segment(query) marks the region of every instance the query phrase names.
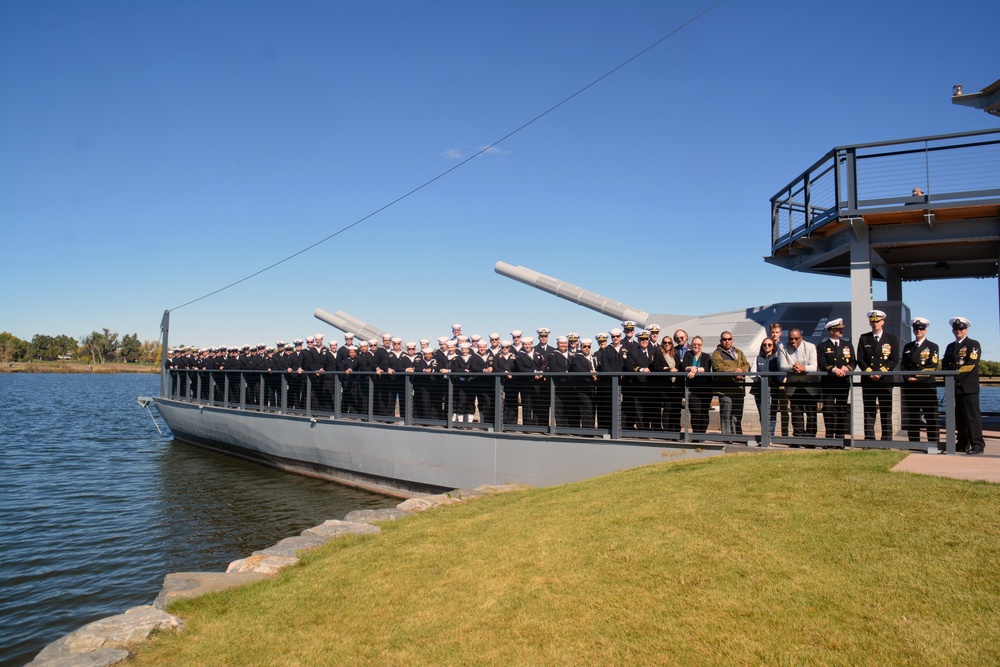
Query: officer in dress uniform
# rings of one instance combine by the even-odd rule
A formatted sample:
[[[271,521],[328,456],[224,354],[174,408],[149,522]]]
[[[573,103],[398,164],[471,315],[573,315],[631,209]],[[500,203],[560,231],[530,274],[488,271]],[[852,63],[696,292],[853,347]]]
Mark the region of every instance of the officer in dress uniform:
[[[570,421],[568,410],[570,379],[568,375],[570,368],[570,357],[568,349],[568,337],[558,336],[556,349],[548,353],[546,360],[547,371],[552,374],[548,380],[556,384],[555,393],[554,416],[556,425],[563,427],[568,426]]]
[[[612,376],[625,371],[629,362],[629,350],[622,343],[622,329],[615,328],[610,331],[610,344],[600,350],[597,357],[601,376],[599,376],[597,407],[598,429],[610,429],[612,424],[612,410],[613,406],[612,385]],[[603,334],[599,334],[597,338],[600,343]]]
[[[621,344],[631,351],[633,348],[638,346],[638,341],[635,337],[636,322],[632,321],[623,321],[621,327],[623,332],[623,336],[621,340]]]
[[[591,339],[586,338],[581,340],[575,354],[571,355],[569,369],[571,373],[590,373],[586,375],[575,375],[570,378],[571,395],[570,402],[572,408],[570,418],[570,426],[591,429],[595,426],[593,405],[594,395],[594,389],[597,381],[595,359],[591,353],[593,343]]]
[[[955,317],[950,320],[955,340],[947,346],[942,363],[943,370],[959,371],[955,386],[957,433],[957,451],[966,451],[970,455],[979,455],[984,452],[985,442],[983,437],[979,398],[980,391],[978,366],[981,355],[981,347],[979,342],[967,337],[967,331],[972,323],[965,317]]]
[[[651,334],[643,329],[637,336],[637,342],[630,355],[626,370],[643,374],[637,376],[633,375],[625,379],[623,389],[623,428],[635,428],[639,430],[654,430],[654,420],[658,429],[660,414],[654,415],[655,407],[654,392],[647,380],[655,350],[650,346]]]
[[[880,310],[872,310],[867,313],[872,331],[860,336],[857,347],[858,369],[872,374],[862,376],[861,381],[862,390],[865,439],[873,440],[875,436],[875,419],[878,412],[881,424],[881,440],[887,441],[892,439],[892,392],[894,381],[892,376],[884,376],[879,372],[886,372],[895,370],[899,360],[900,346],[896,336],[883,330],[886,314]]]
[[[550,353],[556,349],[556,348],[548,344],[550,330],[544,326],[536,330],[537,336],[537,341],[534,343],[533,348],[536,352],[543,355],[547,358]]]
[[[921,442],[921,431],[926,432],[927,442],[937,445],[940,452],[936,379],[932,372],[938,369],[939,361],[939,347],[925,337],[929,322],[926,318],[918,317],[910,320],[915,339],[904,346],[901,357],[901,370],[914,372],[914,374],[904,377],[901,389],[902,412],[903,424],[910,442]]]
[[[844,322],[842,318],[837,318],[828,322],[826,326],[828,337],[820,343],[817,349],[817,365],[819,370],[825,373],[821,383],[823,400],[823,409],[826,437],[830,439],[844,439],[847,433],[848,421],[848,401],[851,384],[851,373],[856,367],[856,354],[850,341],[844,337]]]

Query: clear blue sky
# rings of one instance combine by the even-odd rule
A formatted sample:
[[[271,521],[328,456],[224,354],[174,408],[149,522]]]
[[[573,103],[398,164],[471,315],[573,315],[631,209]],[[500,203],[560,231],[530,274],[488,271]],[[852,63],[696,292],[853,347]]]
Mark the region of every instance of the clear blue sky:
[[[0,271],[0,328],[27,340],[37,333],[81,336],[101,327],[156,340],[161,313],[259,270],[351,224],[515,129],[701,12],[712,2],[291,2],[10,0],[0,3],[0,218],[4,251]],[[343,310],[409,339],[442,335],[457,321],[471,334],[547,327],[590,335],[616,325],[610,319],[494,274],[496,260],[525,265],[651,312],[703,314],[783,301],[848,300],[848,280],[805,276],[764,264],[769,248],[769,197],[835,145],[998,127],[996,118],[949,102],[953,83],[975,92],[1000,77],[996,47],[1000,4],[980,2],[755,2],[727,0],[672,38],[474,161],[351,230],[250,281],[173,312],[171,342],[202,345],[256,343],[337,331],[313,318],[313,309]],[[914,314],[931,319],[930,338],[947,344],[949,316],[966,315],[990,359],[1000,359],[996,280],[904,283],[904,297]]]

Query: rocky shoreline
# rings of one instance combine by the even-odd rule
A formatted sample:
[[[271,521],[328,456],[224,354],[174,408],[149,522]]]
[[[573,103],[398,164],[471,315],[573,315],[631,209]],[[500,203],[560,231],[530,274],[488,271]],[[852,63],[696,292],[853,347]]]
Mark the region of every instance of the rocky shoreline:
[[[405,500],[392,509],[358,510],[348,513],[343,520],[329,520],[298,535],[284,539],[272,546],[252,553],[249,557],[232,562],[225,572],[197,572],[173,573],[166,575],[162,589],[152,604],[134,607],[121,614],[94,621],[49,644],[29,663],[29,667],[101,667],[118,664],[132,657],[130,645],[147,640],[155,631],[179,631],[183,629],[183,620],[168,613],[165,609],[175,600],[194,597],[251,583],[273,577],[282,569],[298,562],[300,553],[321,546],[338,537],[355,534],[377,534],[381,532],[378,523],[395,520],[438,506],[462,503],[469,499],[528,488],[523,485],[484,485],[472,490],[457,490],[447,493]]]

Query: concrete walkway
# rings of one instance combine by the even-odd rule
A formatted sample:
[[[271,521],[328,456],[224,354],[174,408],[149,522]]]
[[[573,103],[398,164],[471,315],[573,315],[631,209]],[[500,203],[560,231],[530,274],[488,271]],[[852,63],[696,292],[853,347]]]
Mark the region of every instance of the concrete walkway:
[[[961,453],[954,455],[935,455],[920,453],[912,453],[894,467],[892,471],[898,471],[947,477],[968,480],[981,480],[1000,484],[1000,432],[989,431],[984,433],[986,445],[984,455],[970,456]]]

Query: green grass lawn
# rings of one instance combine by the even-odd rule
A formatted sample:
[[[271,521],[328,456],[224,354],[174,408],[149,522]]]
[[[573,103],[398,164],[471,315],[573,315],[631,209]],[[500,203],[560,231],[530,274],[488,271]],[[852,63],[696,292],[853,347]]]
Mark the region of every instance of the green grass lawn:
[[[1000,485],[889,472],[904,454],[884,450],[726,456],[660,464],[570,485],[472,500],[384,525],[381,536],[343,538],[309,554],[274,580],[175,604],[170,610],[187,619],[183,633],[162,635],[138,648],[138,665],[316,665],[320,664],[457,665],[645,664],[1000,665]]]

